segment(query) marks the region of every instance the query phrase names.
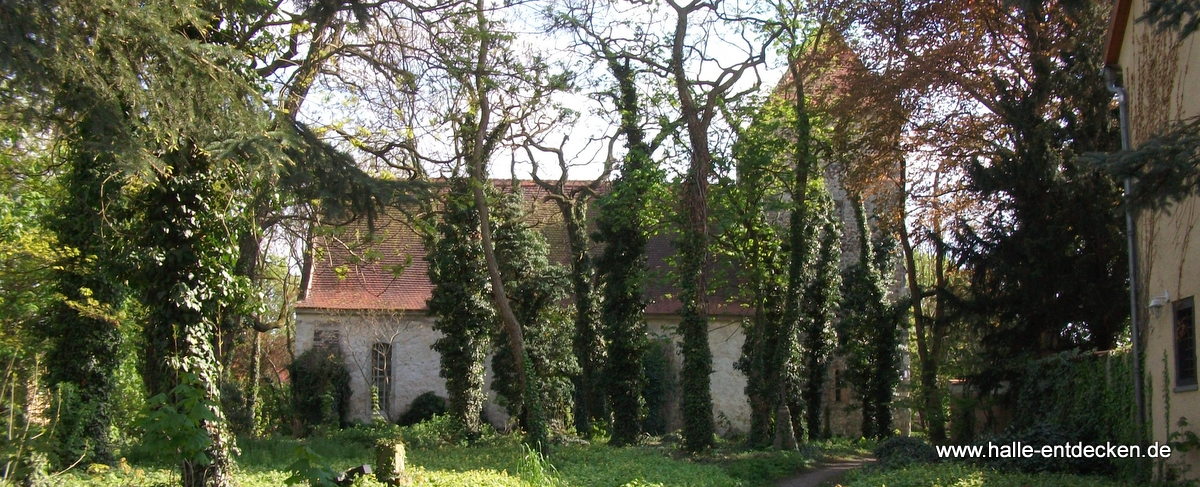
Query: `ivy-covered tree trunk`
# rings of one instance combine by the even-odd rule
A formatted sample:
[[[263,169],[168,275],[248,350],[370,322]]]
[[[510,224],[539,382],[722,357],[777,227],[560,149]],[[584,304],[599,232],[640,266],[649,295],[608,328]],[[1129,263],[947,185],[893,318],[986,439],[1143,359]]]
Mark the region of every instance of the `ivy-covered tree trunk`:
[[[773,333],[782,319],[781,288],[768,285],[757,287],[755,294],[755,311],[748,328],[739,363],[740,368],[747,377],[746,393],[750,408],[750,426],[747,438],[747,445],[753,448],[760,448],[770,446],[772,442],[772,417],[777,392],[774,388],[773,375],[777,372],[771,364],[774,337]]]
[[[900,308],[887,303],[885,277],[882,271],[892,256],[889,247],[872,245],[870,231],[866,223],[865,208],[860,198],[851,196],[856,224],[858,228],[860,252],[858,262],[845,270],[843,280],[844,311],[839,333],[839,340],[848,362],[848,377],[860,402],[862,410],[862,433],[864,437],[875,438],[891,435],[891,404],[899,377],[899,356],[898,351],[901,321]]]
[[[805,380],[801,394],[805,406],[805,420],[808,439],[816,439],[822,430],[821,423],[821,407],[829,360],[836,343],[834,332],[835,313],[840,297],[841,278],[840,273],[840,247],[841,233],[836,222],[829,214],[828,198],[822,198],[822,216],[824,222],[820,229],[819,248],[814,260],[812,278],[808,284],[805,294],[806,329],[802,330],[802,351]]]
[[[612,412],[613,424],[611,442],[615,445],[627,445],[635,442],[641,431],[642,390],[645,382],[642,368],[647,342],[647,327],[644,316],[645,303],[646,229],[643,219],[650,191],[661,177],[650,158],[652,152],[641,126],[639,101],[635,85],[635,73],[628,65],[610,58],[608,64],[616,80],[618,91],[617,104],[621,114],[620,133],[625,139],[627,151],[620,176],[614,181],[611,192],[600,201],[600,212],[597,223],[597,241],[606,244],[597,264],[597,272],[603,291],[601,314],[602,332],[607,344],[607,364],[604,370],[604,386]]]
[[[478,437],[482,427],[481,416],[486,396],[484,389],[484,364],[496,318],[488,296],[488,278],[484,272],[481,242],[477,233],[478,219],[466,179],[451,180],[440,219],[433,223],[434,233],[427,240],[429,277],[434,286],[428,303],[429,313],[435,317],[433,328],[444,335],[433,344],[440,357],[440,374],[446,381],[449,413],[468,438]]]
[[[249,375],[245,393],[246,408],[249,415],[250,434],[255,437],[259,436],[258,420],[260,407],[259,403],[262,362],[262,333],[252,329],[251,359],[249,367]]]
[[[684,47],[679,40],[687,31],[687,15],[677,17],[676,42],[672,47],[672,70],[690,150],[689,168],[681,186],[679,215],[682,220],[676,245],[680,309],[681,352],[683,361],[680,376],[682,395],[683,435],[685,448],[693,453],[713,446],[714,426],[711,392],[712,358],[708,340],[708,258],[709,234],[708,205],[709,179],[712,169],[712,156],[709,144],[707,129],[711,119],[701,113],[702,107],[698,106],[686,77],[682,61]]]
[[[508,409],[529,437],[536,439],[548,437],[547,419],[552,415],[565,422],[567,418],[572,389],[570,378],[577,376],[577,369],[571,347],[570,329],[564,313],[556,313],[556,305],[566,297],[566,270],[549,260],[549,246],[542,234],[528,226],[521,196],[511,192],[493,198],[496,253],[502,279],[513,290],[512,309],[521,326],[526,346],[524,360],[526,387],[521,390],[511,349],[502,345],[508,344],[507,330],[502,329],[496,338],[497,349],[493,358],[493,388],[505,399]]]
[[[793,59],[789,62],[792,86],[791,100],[794,112],[793,129],[794,139],[791,191],[792,203],[790,208],[788,238],[788,267],[783,316],[777,336],[774,364],[780,370],[775,380],[777,412],[787,412],[786,403],[801,391],[795,390],[797,379],[792,357],[800,352],[798,341],[801,331],[806,328],[802,301],[806,288],[806,281],[809,271],[806,266],[811,250],[809,234],[809,183],[815,162],[811,147],[812,132],[807,105],[804,77],[799,68],[798,60]],[[803,425],[792,424],[790,415],[776,414],[777,439],[775,446],[779,448],[793,448],[795,443],[786,440],[795,437],[793,431]],[[786,434],[781,436],[780,428],[788,428]]]
[[[606,411],[603,389],[601,385],[605,355],[604,345],[601,338],[599,297],[594,286],[595,271],[591,256],[588,251],[588,241],[586,233],[587,211],[587,199],[578,197],[572,201],[559,203],[566,227],[570,247],[572,268],[571,277],[575,306],[575,330],[572,347],[580,371],[576,379],[574,418],[577,433],[585,437],[591,437],[592,421],[604,421]]]
[[[123,300],[115,232],[106,231],[106,220],[119,220],[116,204],[120,189],[113,148],[124,137],[121,111],[91,97],[77,96],[70,104],[88,104],[67,149],[66,172],[62,179],[64,200],[56,209],[49,223],[60,245],[72,249],[66,259],[57,265],[55,287],[65,300],[55,305],[43,331],[51,344],[46,361],[49,384],[71,384],[75,393],[64,396],[54,432],[59,460],[65,468],[82,457],[90,463],[110,463],[114,460],[110,442],[110,404],[122,338],[117,320],[112,314]]]
[[[233,441],[221,412],[219,387],[220,365],[215,348],[218,314],[234,303],[238,286],[229,272],[236,257],[228,243],[222,216],[237,213],[238,208],[221,208],[225,201],[214,188],[219,182],[207,157],[199,148],[186,144],[163,158],[170,169],[160,173],[156,185],[146,189],[139,201],[145,224],[143,274],[139,280],[147,315],[143,374],[159,424],[174,424],[170,429],[151,433],[180,455],[182,484],[186,487],[221,487],[233,484],[232,474],[233,460],[229,452]]]
[[[682,395],[683,432],[685,447],[690,451],[700,451],[712,446],[714,430],[711,391],[712,357],[708,342],[707,281],[708,234],[707,229],[707,171],[703,170],[704,161],[698,164],[693,161],[694,170],[684,182],[681,211],[687,216],[677,244],[681,315],[681,320],[678,329],[681,335],[681,352],[683,360],[680,376]]]

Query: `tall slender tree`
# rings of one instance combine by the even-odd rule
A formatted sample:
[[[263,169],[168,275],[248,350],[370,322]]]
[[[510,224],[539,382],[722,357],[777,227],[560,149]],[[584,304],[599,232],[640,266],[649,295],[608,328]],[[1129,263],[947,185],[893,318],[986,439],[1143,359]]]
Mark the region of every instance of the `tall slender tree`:
[[[516,390],[512,356],[506,347],[499,347],[493,358],[493,388],[502,394],[511,413],[517,416],[519,423],[531,436],[546,437],[547,431],[533,431],[534,427],[546,429],[550,419],[565,421],[569,413],[561,407],[569,403],[574,388],[570,379],[577,376],[578,368],[572,349],[571,330],[564,319],[566,315],[557,311],[559,303],[566,298],[567,270],[549,261],[550,250],[545,238],[537,229],[530,226],[529,217],[523,207],[525,201],[518,186],[498,196],[495,205],[497,255],[501,263],[502,276],[513,289],[513,310],[522,327],[527,343],[527,380],[537,382],[526,390]],[[506,343],[503,331],[498,337],[497,343]],[[538,394],[533,399],[527,398],[527,394]]]
[[[679,206],[680,227],[676,245],[678,251],[676,272],[679,291],[681,321],[679,327],[683,360],[681,377],[684,447],[693,452],[712,447],[715,430],[713,418],[711,390],[712,356],[709,346],[708,297],[709,291],[709,187],[713,173],[713,151],[709,132],[723,105],[750,91],[738,93],[735,87],[745,74],[765,61],[764,44],[748,45],[747,57],[723,68],[712,79],[696,80],[690,73],[690,63],[704,64],[713,60],[701,51],[699,59],[692,59],[696,52],[688,46],[695,41],[696,22],[708,13],[720,19],[729,12],[723,2],[692,1],[685,3],[667,0],[674,17],[674,28],[668,44],[669,54],[665,63],[657,63],[656,68],[671,80],[679,104],[680,122],[688,148],[688,166],[680,187]]]
[[[848,363],[848,376],[862,407],[862,433],[864,437],[877,438],[889,436],[892,432],[891,405],[899,378],[899,351],[902,321],[901,307],[890,304],[887,300],[888,287],[885,269],[891,268],[892,249],[878,243],[866,220],[865,204],[858,196],[852,196],[859,251],[857,262],[844,270],[843,285],[844,304],[842,322],[839,327],[839,341]]]
[[[652,161],[653,148],[642,127],[642,106],[636,85],[636,71],[631,67],[629,58],[622,59],[614,55],[605,60],[616,81],[617,93],[613,100],[621,115],[618,133],[625,139],[626,152],[619,177],[614,181],[610,193],[600,200],[596,241],[607,244],[597,262],[598,275],[603,291],[601,314],[602,333],[607,343],[608,362],[605,368],[605,388],[613,415],[613,443],[619,445],[634,443],[641,430],[641,400],[644,383],[642,364],[645,355],[647,326],[644,315],[646,300],[646,248],[649,231],[646,214],[652,191],[662,182],[663,173]]]
[[[605,350],[600,327],[600,295],[596,289],[596,273],[588,229],[590,219],[589,208],[611,173],[614,161],[612,148],[616,140],[612,138],[602,173],[585,184],[568,185],[570,167],[564,153],[565,137],[560,147],[547,147],[536,143],[526,147],[526,152],[533,165],[532,179],[549,194],[545,197],[558,207],[565,227],[570,253],[571,270],[570,275],[575,306],[573,350],[579,373],[574,381],[575,393],[573,416],[577,433],[591,438],[593,421],[604,421],[606,409],[602,385]],[[534,148],[544,153],[554,154],[561,174],[557,181],[543,180],[539,174],[539,166],[533,152]]]
[[[625,153],[615,165],[619,172],[608,192],[598,199],[595,241],[605,246],[596,261],[596,275],[601,292],[599,332],[605,344],[606,362],[601,371],[601,385],[612,414],[612,444],[625,445],[635,442],[642,429],[644,376],[642,367],[647,347],[647,326],[644,315],[646,303],[646,245],[651,230],[650,207],[666,176],[653,159],[653,154],[670,133],[662,129],[654,136],[646,129],[652,106],[648,108],[646,87],[639,83],[639,74],[646,70],[640,55],[653,45],[647,32],[635,27],[629,19],[632,12],[621,10],[619,5],[604,6],[588,2],[567,5],[552,16],[553,26],[569,31],[578,44],[611,75],[610,88],[602,92],[603,99],[609,100],[618,119],[615,139],[624,141]],[[612,35],[614,29],[635,32],[631,39]]]
[[[483,257],[478,230],[478,214],[467,189],[469,183],[461,178],[452,181],[442,211],[432,224],[436,230],[427,239],[430,281],[435,285],[427,306],[435,318],[434,327],[444,335],[433,344],[440,356],[442,377],[446,380],[450,415],[469,439],[480,434],[482,409],[486,398],[484,387],[484,365],[496,318],[495,312],[489,300],[487,276],[482,272]]]

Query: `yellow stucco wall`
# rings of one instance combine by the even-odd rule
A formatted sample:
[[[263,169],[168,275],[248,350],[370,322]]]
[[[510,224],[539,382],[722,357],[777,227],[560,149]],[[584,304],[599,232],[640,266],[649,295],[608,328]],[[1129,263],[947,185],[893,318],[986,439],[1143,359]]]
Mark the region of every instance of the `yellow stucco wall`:
[[[1145,338],[1146,392],[1151,431],[1149,440],[1164,443],[1171,433],[1181,430],[1178,424],[1180,418],[1186,418],[1190,425],[1184,429],[1200,434],[1200,391],[1174,391],[1175,353],[1172,333],[1173,303],[1194,295],[1200,301],[1200,203],[1200,198],[1192,197],[1164,211],[1143,213],[1138,218],[1142,291],[1140,300],[1146,321]],[[1134,147],[1162,131],[1172,122],[1200,115],[1200,33],[1180,42],[1175,32],[1158,33],[1151,26],[1133,21],[1145,11],[1146,0],[1134,0],[1121,52],[1120,62],[1130,99],[1130,123]],[[1200,451],[1176,452],[1165,467],[1173,470],[1187,478],[1200,479]],[[1156,309],[1148,309],[1149,300],[1165,293],[1169,296],[1169,302]]]

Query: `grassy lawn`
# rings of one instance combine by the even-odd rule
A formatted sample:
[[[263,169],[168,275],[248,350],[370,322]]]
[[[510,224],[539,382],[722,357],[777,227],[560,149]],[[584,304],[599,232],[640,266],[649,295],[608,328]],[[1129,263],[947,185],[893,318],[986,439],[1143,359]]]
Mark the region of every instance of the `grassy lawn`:
[[[916,464],[896,469],[867,469],[849,473],[844,482],[845,487],[1043,487],[1123,487],[1133,485],[1102,477],[1044,473],[1035,474],[994,471],[986,467],[959,463],[935,463],[931,464]]]
[[[515,436],[491,435],[470,446],[442,441],[438,432],[419,427],[400,429],[407,442],[408,470],[415,486],[468,486],[691,487],[756,487],[773,485],[774,481],[810,467],[820,458],[866,454],[865,446],[843,441],[811,445],[798,452],[748,451],[728,443],[707,454],[695,456],[683,455],[676,447],[652,441],[640,447],[614,448],[601,442],[555,446],[544,463],[526,450]],[[239,440],[237,480],[243,487],[280,486],[291,475],[289,467],[307,449],[319,457],[318,463],[340,471],[363,463],[374,463],[371,447],[377,437],[390,431],[355,428],[301,440],[282,438]],[[177,481],[174,467],[155,460],[152,454],[131,449],[128,453],[129,462],[110,469],[79,467],[63,475],[59,487],[92,485],[111,486],[153,486]],[[380,485],[371,479],[358,482],[362,486]]]

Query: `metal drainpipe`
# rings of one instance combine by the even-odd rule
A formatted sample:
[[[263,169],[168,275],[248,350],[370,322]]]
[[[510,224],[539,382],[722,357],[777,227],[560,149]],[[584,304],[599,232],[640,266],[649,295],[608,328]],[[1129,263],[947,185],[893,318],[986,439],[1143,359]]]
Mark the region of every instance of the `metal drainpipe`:
[[[1132,367],[1133,383],[1137,415],[1135,419],[1139,436],[1143,435],[1145,431],[1146,408],[1143,388],[1140,334],[1141,315],[1138,296],[1140,292],[1136,216],[1130,198],[1133,184],[1132,175],[1124,178],[1125,208],[1129,270],[1129,295],[1131,319]],[[1127,93],[1121,82],[1121,74],[1117,66],[1105,66],[1105,75],[1108,89],[1117,97],[1119,112],[1120,138],[1122,152],[1131,149],[1128,101]]]

